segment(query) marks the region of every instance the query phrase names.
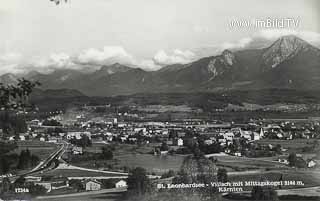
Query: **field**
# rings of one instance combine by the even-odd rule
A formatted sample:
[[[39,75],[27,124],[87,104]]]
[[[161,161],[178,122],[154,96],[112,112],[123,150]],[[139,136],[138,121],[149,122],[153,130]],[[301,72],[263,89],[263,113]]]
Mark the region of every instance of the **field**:
[[[21,154],[19,153],[23,150],[29,149],[29,151],[33,154],[37,156],[42,160],[50,156],[50,154],[56,150],[57,146],[56,144],[52,143],[43,142],[37,141],[20,141],[16,144],[18,145],[17,149],[14,150],[14,153]]]
[[[156,156],[149,154],[127,154],[129,155],[115,156],[118,161],[119,166],[125,166],[133,168],[136,167],[141,167],[145,168],[148,172],[153,172],[157,174],[162,174],[170,170],[178,171],[184,159],[184,156],[169,156],[171,155],[163,156]]]
[[[139,145],[121,144],[112,145],[115,147],[114,155],[121,155],[131,153],[138,153],[142,154],[151,152],[153,150],[153,146],[155,146],[151,144],[147,145]],[[101,153],[101,151],[102,147],[107,146],[109,145],[102,143],[93,143],[91,147],[86,147],[85,151],[88,152],[97,153]]]
[[[108,194],[90,195],[85,195],[73,197],[64,197],[63,200],[66,201],[89,201],[87,200],[94,201],[118,201],[123,200],[122,197],[123,197],[121,193],[115,193],[109,194],[108,192]],[[36,200],[43,201],[60,201],[63,199],[61,198],[49,198],[47,199],[38,199]]]
[[[97,172],[86,171],[82,170],[72,169],[58,169],[51,171],[41,174],[43,176],[47,176],[64,177],[106,177],[119,176],[123,176],[125,175],[117,174],[113,174]]]
[[[316,140],[314,139],[302,139],[284,140],[276,140],[268,139],[265,139],[261,140],[255,142],[258,144],[263,145],[267,145],[269,144],[274,145],[274,146],[279,144],[283,148],[291,150],[298,149],[300,149],[307,146],[310,147],[311,147]]]
[[[108,166],[115,170],[120,169],[124,167],[134,168],[135,167],[143,167],[150,173],[162,174],[170,170],[174,170],[177,171],[180,167],[184,159],[184,156],[170,156],[172,155],[164,156],[155,156],[150,153],[155,145],[124,145],[120,144],[115,146],[115,150],[112,155],[114,155],[113,160],[105,161],[107,160],[91,160],[75,161],[71,164],[78,166],[88,168],[97,168],[94,164],[99,164],[104,167]],[[91,147],[87,147],[85,151],[93,153],[101,153],[101,147],[106,146],[105,144],[101,144],[95,143]]]

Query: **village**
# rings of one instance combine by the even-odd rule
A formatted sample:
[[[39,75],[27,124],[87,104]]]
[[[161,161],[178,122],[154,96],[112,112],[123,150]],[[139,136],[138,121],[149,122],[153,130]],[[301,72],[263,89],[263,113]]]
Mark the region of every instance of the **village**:
[[[149,164],[147,171],[150,178],[156,179],[172,177],[181,165],[183,157],[193,154],[201,154],[215,162],[217,169],[221,167],[227,168],[230,173],[248,171],[268,171],[268,168],[260,167],[259,163],[273,165],[271,169],[284,170],[299,169],[304,170],[317,168],[319,158],[314,154],[318,148],[318,140],[320,133],[320,125],[317,118],[303,119],[266,119],[252,120],[246,123],[226,122],[203,119],[178,119],[171,121],[146,121],[124,120],[130,113],[117,113],[104,115],[93,113],[91,108],[85,107],[85,110],[75,112],[71,115],[60,112],[56,112],[44,119],[33,119],[27,122],[27,132],[7,137],[6,141],[17,142],[33,152],[31,144],[40,143],[45,146],[49,145],[53,147],[53,152],[41,161],[39,165],[29,172],[23,175],[24,182],[42,186],[48,195],[54,195],[64,192],[79,192],[100,191],[104,189],[115,189],[120,192],[127,188],[128,171],[138,165],[144,167],[145,158],[158,161],[154,164]],[[247,161],[258,163],[251,166],[246,164],[241,168],[241,164]],[[18,174],[11,173],[6,176],[20,178]],[[175,167],[166,164],[171,162],[177,163]],[[143,162],[137,164],[133,163],[139,161],[139,156]],[[132,164],[124,162],[133,160]],[[167,161],[162,168],[163,160]],[[230,165],[230,160],[236,162]],[[17,192],[25,190],[18,188]],[[133,158],[124,158],[128,156]]]

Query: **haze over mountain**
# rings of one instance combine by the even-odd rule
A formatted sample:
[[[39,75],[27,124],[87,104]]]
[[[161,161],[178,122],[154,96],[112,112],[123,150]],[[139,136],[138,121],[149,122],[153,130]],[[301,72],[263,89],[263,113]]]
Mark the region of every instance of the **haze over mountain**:
[[[132,68],[118,63],[108,66],[103,66],[98,70],[92,73],[85,73],[74,70],[57,70],[49,74],[43,74],[36,72],[30,72],[26,77],[32,80],[39,80],[42,84],[41,89],[74,89],[88,96],[107,96],[140,93],[173,92],[186,92],[209,91],[236,89],[254,89],[275,88],[304,89],[302,90],[316,89],[320,89],[320,50],[301,39],[293,35],[289,35],[280,38],[267,48],[259,49],[249,49],[237,51],[224,50],[220,55],[202,58],[196,61],[186,64],[177,64],[166,66],[157,71],[146,71],[139,68]],[[6,83],[14,83],[17,76],[10,74],[5,74],[0,77],[0,81]]]

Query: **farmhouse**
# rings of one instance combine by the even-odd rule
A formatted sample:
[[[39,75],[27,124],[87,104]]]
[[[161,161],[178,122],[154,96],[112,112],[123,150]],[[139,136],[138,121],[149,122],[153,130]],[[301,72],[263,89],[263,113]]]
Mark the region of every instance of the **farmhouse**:
[[[116,188],[120,188],[127,187],[127,182],[125,180],[122,180],[118,181],[115,185]]]
[[[72,148],[72,153],[75,155],[83,154],[83,148],[81,147],[76,146]]]
[[[90,180],[85,183],[85,187],[86,191],[93,191],[100,190],[102,186],[102,183],[99,182],[95,180]]]

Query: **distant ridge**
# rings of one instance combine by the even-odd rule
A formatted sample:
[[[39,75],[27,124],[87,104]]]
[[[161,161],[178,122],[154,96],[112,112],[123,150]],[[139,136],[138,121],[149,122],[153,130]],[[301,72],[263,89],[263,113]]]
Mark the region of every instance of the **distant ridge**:
[[[278,39],[267,48],[235,51],[225,50],[219,55],[202,58],[196,61],[186,64],[175,64],[164,67],[157,71],[145,71],[139,68],[133,68],[117,63],[107,66],[103,66],[98,70],[92,73],[84,73],[74,70],[57,70],[49,74],[44,74],[33,72],[28,74],[29,79],[41,81],[41,89],[72,89],[88,96],[103,96],[126,95],[138,93],[203,92],[210,92],[220,90],[266,89],[270,88],[283,89],[316,90],[320,90],[320,50],[301,39],[293,35],[288,35]],[[0,75],[0,82],[5,83],[15,83],[17,76],[10,74]]]

